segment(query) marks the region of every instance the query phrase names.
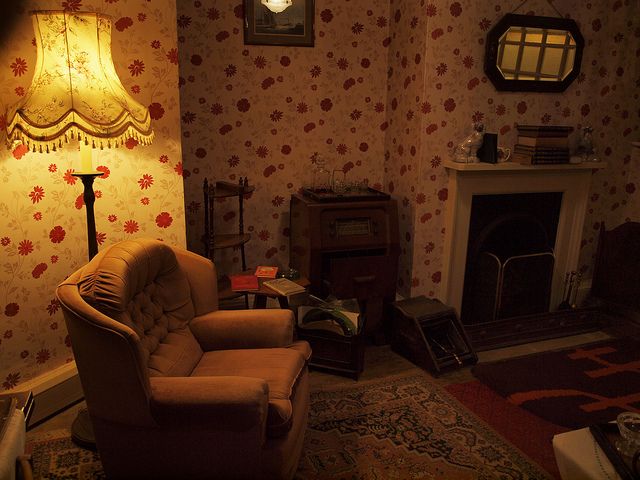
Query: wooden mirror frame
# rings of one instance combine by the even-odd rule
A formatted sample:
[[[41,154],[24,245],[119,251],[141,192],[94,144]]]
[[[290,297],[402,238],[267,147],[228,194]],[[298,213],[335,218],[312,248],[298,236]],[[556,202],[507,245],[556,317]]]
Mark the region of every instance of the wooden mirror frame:
[[[547,92],[562,92],[573,82],[580,72],[581,63],[584,46],[584,39],[575,21],[571,19],[552,17],[513,14],[508,13],[487,33],[484,69],[485,73],[499,91],[524,91]],[[576,49],[573,68],[569,74],[561,81],[517,80],[506,79],[497,65],[499,40],[511,27],[527,27],[569,31],[576,43]]]

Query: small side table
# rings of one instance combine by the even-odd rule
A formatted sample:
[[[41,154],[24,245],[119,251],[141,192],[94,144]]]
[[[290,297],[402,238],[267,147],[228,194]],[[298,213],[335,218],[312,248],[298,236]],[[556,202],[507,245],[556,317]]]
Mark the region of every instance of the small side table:
[[[289,308],[289,301],[287,296],[282,295],[267,287],[263,287],[263,281],[270,279],[266,278],[259,278],[259,283],[260,287],[258,291],[248,292],[254,294],[254,308],[266,308],[267,298],[274,298],[278,300],[280,308],[286,309]],[[301,277],[291,280],[305,288],[307,288],[310,284],[309,280],[305,277]]]
[[[289,308],[289,304],[288,297],[263,286],[263,282],[266,280],[271,280],[268,278],[258,278],[259,282],[259,290],[233,291],[233,293],[241,295],[248,294],[254,295],[253,308],[262,309],[266,308],[267,298],[273,298],[278,300],[280,308],[286,309]],[[299,285],[306,288],[311,284],[306,277],[300,277],[292,280]],[[231,292],[231,288],[228,284],[223,291],[223,293],[228,291]],[[242,274],[252,275],[254,271],[244,271]]]

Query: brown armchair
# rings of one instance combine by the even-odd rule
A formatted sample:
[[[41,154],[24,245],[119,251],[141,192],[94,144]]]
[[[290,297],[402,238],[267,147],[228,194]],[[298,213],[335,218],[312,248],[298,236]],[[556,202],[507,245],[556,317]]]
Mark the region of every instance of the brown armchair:
[[[301,453],[309,406],[309,390],[307,364],[311,352],[308,343],[293,340],[294,319],[289,310],[218,310],[215,266],[208,259],[154,240],[138,239],[119,243],[105,249],[58,287],[57,294],[62,306],[98,448],[106,474],[111,478],[291,478],[295,473]]]

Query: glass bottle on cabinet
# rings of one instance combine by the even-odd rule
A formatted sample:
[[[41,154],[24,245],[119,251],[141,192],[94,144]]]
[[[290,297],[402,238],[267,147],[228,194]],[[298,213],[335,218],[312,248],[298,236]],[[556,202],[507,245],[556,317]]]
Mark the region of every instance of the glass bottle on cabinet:
[[[316,153],[314,156],[314,161],[315,165],[313,171],[313,177],[312,190],[316,193],[326,193],[331,191],[331,174],[326,167],[326,163],[325,158]]]

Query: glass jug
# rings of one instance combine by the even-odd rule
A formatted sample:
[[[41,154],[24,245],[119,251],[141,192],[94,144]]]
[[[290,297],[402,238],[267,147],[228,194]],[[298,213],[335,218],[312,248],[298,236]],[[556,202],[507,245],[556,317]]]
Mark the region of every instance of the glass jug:
[[[324,158],[319,155],[315,155],[315,166],[313,172],[313,182],[312,187],[314,192],[319,193],[327,193],[331,191],[331,174],[326,167],[326,163]]]

